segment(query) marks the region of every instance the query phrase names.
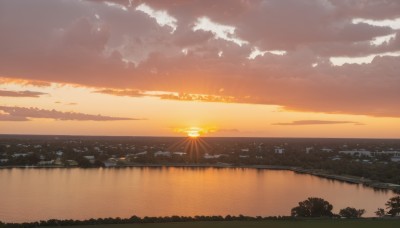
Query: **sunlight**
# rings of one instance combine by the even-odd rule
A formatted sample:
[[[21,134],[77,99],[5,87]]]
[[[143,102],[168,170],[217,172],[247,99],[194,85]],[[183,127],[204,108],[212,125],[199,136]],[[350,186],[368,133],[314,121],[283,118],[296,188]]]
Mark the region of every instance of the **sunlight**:
[[[192,138],[196,138],[200,136],[202,131],[202,129],[198,128],[193,128],[195,127],[191,128],[190,128],[186,130],[186,133],[188,137]]]

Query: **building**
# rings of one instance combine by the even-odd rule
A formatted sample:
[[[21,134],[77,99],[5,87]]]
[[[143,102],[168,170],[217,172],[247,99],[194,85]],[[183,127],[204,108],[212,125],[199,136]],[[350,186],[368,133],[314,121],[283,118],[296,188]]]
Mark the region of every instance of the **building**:
[[[54,160],[51,160],[47,161],[42,161],[38,162],[38,164],[39,166],[52,165],[54,164]]]
[[[275,154],[284,154],[285,150],[282,148],[275,148],[274,150]]]
[[[83,156],[84,158],[88,160],[91,164],[94,164],[95,162],[95,156]]]
[[[156,157],[161,156],[166,157],[170,157],[171,155],[172,154],[168,151],[163,151],[165,152],[161,151],[158,151],[154,153],[155,158]]]
[[[372,157],[373,155],[374,154],[370,151],[364,150],[350,150],[348,151],[339,151],[340,154],[345,154],[353,156],[363,156]]]

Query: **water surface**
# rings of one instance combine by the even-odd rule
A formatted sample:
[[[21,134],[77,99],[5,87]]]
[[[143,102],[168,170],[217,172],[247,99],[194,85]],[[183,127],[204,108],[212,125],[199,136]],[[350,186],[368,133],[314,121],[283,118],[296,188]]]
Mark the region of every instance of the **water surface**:
[[[135,168],[113,169],[77,169],[6,169],[0,170],[0,221],[7,222],[22,222],[53,219],[83,219],[105,217],[158,216],[183,215],[187,216],[202,215],[237,215],[241,214],[255,216],[289,215],[291,209],[299,202],[311,196],[324,198],[332,204],[336,213],[342,208],[349,206],[366,209],[366,216],[374,216],[374,212],[379,207],[384,207],[384,203],[395,194],[389,191],[377,191],[363,186],[335,181],[304,174],[297,174],[291,171],[262,170],[241,168]]]

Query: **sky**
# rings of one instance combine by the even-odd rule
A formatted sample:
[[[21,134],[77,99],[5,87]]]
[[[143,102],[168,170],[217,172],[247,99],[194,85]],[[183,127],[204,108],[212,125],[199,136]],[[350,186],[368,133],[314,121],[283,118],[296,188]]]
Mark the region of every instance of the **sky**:
[[[189,132],[197,131],[204,136],[252,137],[338,137],[361,138],[400,138],[400,0],[146,0],[0,0],[0,134],[108,135],[113,136],[183,136]]]

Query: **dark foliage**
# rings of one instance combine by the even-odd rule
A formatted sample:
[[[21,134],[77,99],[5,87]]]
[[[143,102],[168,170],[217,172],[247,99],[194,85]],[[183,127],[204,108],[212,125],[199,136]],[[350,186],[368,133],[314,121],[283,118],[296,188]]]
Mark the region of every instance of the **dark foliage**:
[[[299,202],[299,206],[296,207],[291,210],[291,215],[295,217],[332,217],[333,215],[332,211],[333,207],[329,202],[321,198],[311,197],[307,198],[309,199]]]
[[[365,210],[363,209],[358,209],[350,207],[346,207],[346,208],[340,210],[339,214],[341,217],[348,218],[358,218],[362,217],[362,216],[365,212]]]
[[[388,210],[387,214],[391,215],[392,216],[396,216],[400,215],[400,196],[396,196],[391,198],[390,198],[385,205],[386,205]]]
[[[112,224],[130,224],[153,223],[159,223],[182,222],[211,221],[251,221],[274,220],[290,220],[294,218],[286,216],[263,217],[259,216],[255,217],[241,215],[237,216],[226,215],[225,217],[221,216],[197,216],[193,217],[187,216],[148,217],[147,216],[142,218],[141,217],[133,216],[129,218],[103,218],[83,220],[59,220],[53,219],[45,221],[34,222],[30,223],[0,223],[0,227],[25,227],[54,226],[76,226],[89,225]]]

